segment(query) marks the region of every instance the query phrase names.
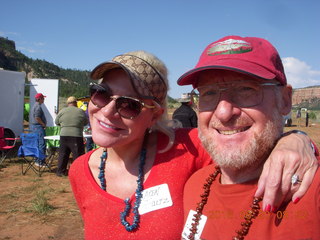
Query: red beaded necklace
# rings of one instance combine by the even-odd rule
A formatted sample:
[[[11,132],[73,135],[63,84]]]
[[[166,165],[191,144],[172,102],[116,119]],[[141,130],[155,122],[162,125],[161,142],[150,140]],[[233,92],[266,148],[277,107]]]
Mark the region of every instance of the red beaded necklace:
[[[197,231],[197,226],[198,228],[200,217],[201,219],[202,212],[208,200],[208,198],[210,194],[210,188],[212,184],[215,180],[219,173],[221,174],[221,169],[217,166],[214,168],[216,169],[214,173],[209,175],[209,176],[206,180],[206,182],[203,187],[204,191],[200,196],[201,196],[201,200],[197,205],[196,212],[197,213],[192,216],[195,217],[191,220],[195,221],[191,224],[190,233],[187,239],[193,240]],[[237,235],[232,237],[232,240],[243,240],[246,235],[247,235],[252,224],[252,220],[256,218],[258,216],[260,207],[259,203],[262,199],[261,197],[259,198],[254,197],[253,202],[252,200],[251,210],[248,210],[244,217],[245,221],[241,223],[241,229],[236,231]]]

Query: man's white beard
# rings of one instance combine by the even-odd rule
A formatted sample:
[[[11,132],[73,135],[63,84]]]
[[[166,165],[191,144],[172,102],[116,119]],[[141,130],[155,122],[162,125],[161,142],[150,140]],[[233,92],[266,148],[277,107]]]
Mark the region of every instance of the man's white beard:
[[[254,135],[254,136],[244,147],[243,145],[238,147],[234,146],[223,146],[218,148],[219,144],[210,138],[206,138],[202,133],[199,127],[199,137],[204,147],[209,154],[216,163],[218,165],[223,168],[238,170],[250,169],[258,167],[262,165],[265,161],[268,156],[271,152],[277,140],[280,136],[283,129],[282,116],[274,114],[274,120],[267,122],[266,126],[262,132]]]

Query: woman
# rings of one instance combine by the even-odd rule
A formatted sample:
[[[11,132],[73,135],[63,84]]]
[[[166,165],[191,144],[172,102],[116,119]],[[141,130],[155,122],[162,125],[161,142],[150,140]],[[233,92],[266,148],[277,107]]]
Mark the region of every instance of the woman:
[[[110,62],[100,64],[91,72],[91,78],[96,80],[102,79],[100,83],[91,85],[91,100],[89,104],[89,114],[93,139],[96,144],[101,147],[78,158],[71,167],[69,175],[72,188],[84,221],[86,239],[180,239],[183,223],[182,193],[185,182],[195,171],[211,163],[211,159],[203,149],[198,140],[196,129],[176,129],[168,126],[168,122],[165,117],[166,103],[166,96],[168,89],[167,70],[164,64],[154,56],[141,50],[117,56]]]

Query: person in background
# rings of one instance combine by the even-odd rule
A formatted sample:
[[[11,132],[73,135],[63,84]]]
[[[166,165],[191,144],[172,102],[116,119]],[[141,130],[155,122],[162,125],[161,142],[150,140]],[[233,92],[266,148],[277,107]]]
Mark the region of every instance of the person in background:
[[[174,111],[172,118],[180,122],[184,128],[196,128],[198,119],[197,118],[197,113],[193,110],[190,95],[189,93],[184,93],[178,101],[181,103],[181,106]]]
[[[72,189],[83,219],[86,240],[99,239],[180,239],[183,226],[183,206],[182,197],[184,184],[195,171],[207,165],[212,163],[211,158],[202,147],[198,138],[197,128],[181,128],[175,129],[168,127],[170,122],[166,113],[166,102],[168,87],[167,69],[163,62],[153,55],[144,51],[136,51],[116,56],[110,61],[99,64],[91,73],[91,78],[99,81],[90,85],[91,99],[88,106],[93,140],[100,147],[81,156],[72,163],[69,173],[69,177]],[[309,165],[315,161],[314,154],[309,145],[309,141],[293,134],[280,140],[275,152],[269,156],[271,161],[265,165],[267,180],[271,179],[272,186],[271,195],[281,202],[282,195],[288,194],[290,180],[286,179],[282,182],[280,178],[284,172],[299,168],[301,177]],[[308,181],[313,175],[304,176],[303,184],[308,185]],[[270,192],[270,188],[266,185],[261,192]],[[274,164],[274,158],[281,164]],[[292,159],[292,150],[296,158]],[[272,191],[276,189],[277,195]]]
[[[44,112],[41,106],[44,102],[45,96],[41,93],[37,93],[35,96],[35,103],[32,107],[31,111],[30,118],[29,126],[31,131],[35,133],[38,133],[39,137],[39,149],[43,154],[44,157],[46,153],[46,145],[44,137],[45,137],[45,130],[47,122]],[[40,167],[44,166],[44,164],[45,158],[41,159],[36,159],[35,161],[35,165]]]
[[[320,239],[320,174],[317,161],[312,168],[312,172],[317,172],[309,189],[303,198],[294,197],[292,201],[273,207],[271,205],[261,206],[262,197],[255,197],[258,181],[265,162],[276,144],[283,134],[283,117],[291,111],[292,87],[287,82],[280,56],[275,48],[265,39],[253,37],[227,36],[208,45],[202,54],[195,68],[182,75],[177,82],[181,85],[192,84],[194,88],[193,95],[197,102],[199,113],[199,137],[203,145],[216,164],[204,168],[195,173],[186,183],[184,191],[184,208],[186,223],[183,239],[259,239],[263,240],[276,239]],[[296,171],[292,171],[287,177],[291,178],[292,186],[298,189],[303,179]]]
[[[310,126],[309,125],[309,110],[307,110],[306,113],[306,127]]]
[[[297,126],[299,126],[300,128],[301,122],[300,124],[301,118],[301,109],[300,107],[297,111],[296,116],[297,122]]]
[[[87,152],[91,151],[94,147],[94,143],[92,137],[87,136],[86,138],[85,136],[86,141],[85,146],[86,144],[86,152]],[[88,124],[85,126],[84,131],[85,134],[92,135],[92,134],[89,118],[88,109],[88,105],[85,112],[85,114],[88,120]]]
[[[60,143],[58,161],[58,167],[56,173],[59,177],[68,175],[67,167],[69,161],[70,153],[72,153],[73,160],[77,158],[84,153],[83,128],[88,122],[85,112],[81,109],[77,108],[77,101],[74,96],[70,96],[67,100],[67,107],[62,109],[58,114],[55,120],[55,124],[61,127],[60,134]]]

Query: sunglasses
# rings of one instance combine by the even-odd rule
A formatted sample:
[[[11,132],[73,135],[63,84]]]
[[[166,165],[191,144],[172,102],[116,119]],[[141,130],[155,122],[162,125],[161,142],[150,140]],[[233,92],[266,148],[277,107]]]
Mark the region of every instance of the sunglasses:
[[[105,107],[107,105],[112,101],[114,100],[115,102],[115,107],[118,114],[122,117],[128,119],[133,119],[139,115],[140,114],[143,107],[148,108],[155,108],[155,106],[151,106],[146,104],[138,99],[126,96],[121,96],[117,97],[112,95],[111,90],[107,89],[102,86],[98,84],[91,84],[90,87],[90,95],[91,101],[96,107],[101,108]]]

